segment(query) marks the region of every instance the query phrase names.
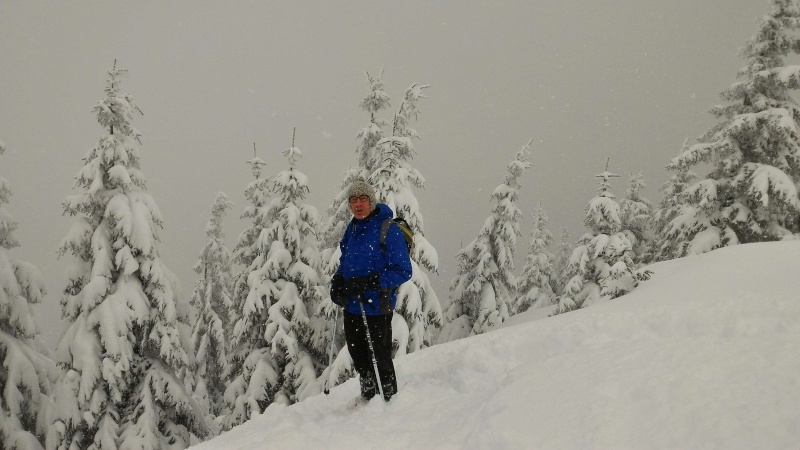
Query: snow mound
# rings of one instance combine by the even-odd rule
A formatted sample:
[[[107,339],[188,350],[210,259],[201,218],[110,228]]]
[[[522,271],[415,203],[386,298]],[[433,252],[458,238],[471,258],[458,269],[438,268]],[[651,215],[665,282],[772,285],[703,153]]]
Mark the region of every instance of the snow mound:
[[[358,393],[358,383],[353,379],[331,391],[329,396],[320,395],[290,407],[273,405],[261,416],[195,448],[201,449],[322,448],[444,449],[595,448],[795,448],[800,439],[796,410],[800,404],[800,287],[800,241],[736,246],[651,266],[655,275],[629,295],[585,309],[545,319],[531,315],[532,320],[400,357],[397,363],[400,392],[388,405],[378,400],[353,410],[347,408]]]

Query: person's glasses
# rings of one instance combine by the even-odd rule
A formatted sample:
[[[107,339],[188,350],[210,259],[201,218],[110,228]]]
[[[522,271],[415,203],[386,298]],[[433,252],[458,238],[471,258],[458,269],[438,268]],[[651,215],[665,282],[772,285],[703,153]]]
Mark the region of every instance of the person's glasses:
[[[360,202],[369,202],[369,197],[364,195],[360,196],[353,196],[349,198],[349,202],[350,204],[354,204]]]

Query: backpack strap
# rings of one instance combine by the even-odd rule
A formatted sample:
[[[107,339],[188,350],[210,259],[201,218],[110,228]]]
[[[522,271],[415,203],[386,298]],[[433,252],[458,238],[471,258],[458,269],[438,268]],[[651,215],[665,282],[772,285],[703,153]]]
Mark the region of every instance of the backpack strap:
[[[381,310],[382,314],[387,314],[391,312],[391,296],[396,287],[394,288],[380,288],[381,294]],[[380,248],[382,253],[386,254],[386,240],[390,226],[394,223],[393,218],[387,218],[382,222],[380,232]]]
[[[382,252],[386,252],[386,240],[388,233],[389,228],[392,224],[394,222],[392,218],[388,218],[383,221],[381,225],[380,236],[380,247]]]

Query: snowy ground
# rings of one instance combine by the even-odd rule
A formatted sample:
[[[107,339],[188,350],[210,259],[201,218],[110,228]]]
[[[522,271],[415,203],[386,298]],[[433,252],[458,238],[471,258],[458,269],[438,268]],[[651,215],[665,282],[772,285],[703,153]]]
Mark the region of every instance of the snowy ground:
[[[531,313],[514,318],[515,325],[399,358],[396,362],[401,391],[388,405],[378,399],[351,412],[346,407],[357,395],[358,385],[354,379],[324,394],[288,408],[273,404],[263,415],[197,447],[201,449],[326,448],[440,449],[599,448],[634,449],[667,448],[786,449],[800,446],[800,242],[745,245],[652,266],[656,275],[630,295],[605,303],[550,319]]]

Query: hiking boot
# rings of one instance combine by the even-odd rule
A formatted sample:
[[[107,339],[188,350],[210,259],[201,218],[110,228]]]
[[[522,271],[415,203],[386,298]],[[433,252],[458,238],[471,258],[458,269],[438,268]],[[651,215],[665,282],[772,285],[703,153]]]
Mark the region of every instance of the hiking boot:
[[[375,380],[371,377],[366,377],[362,376],[359,378],[360,382],[361,396],[368,400],[374,397],[376,393],[376,385]]]
[[[398,389],[397,386],[396,381],[395,383],[391,383],[383,384],[382,387],[383,392],[384,396],[384,400],[388,402],[391,398],[392,396],[396,394]]]

